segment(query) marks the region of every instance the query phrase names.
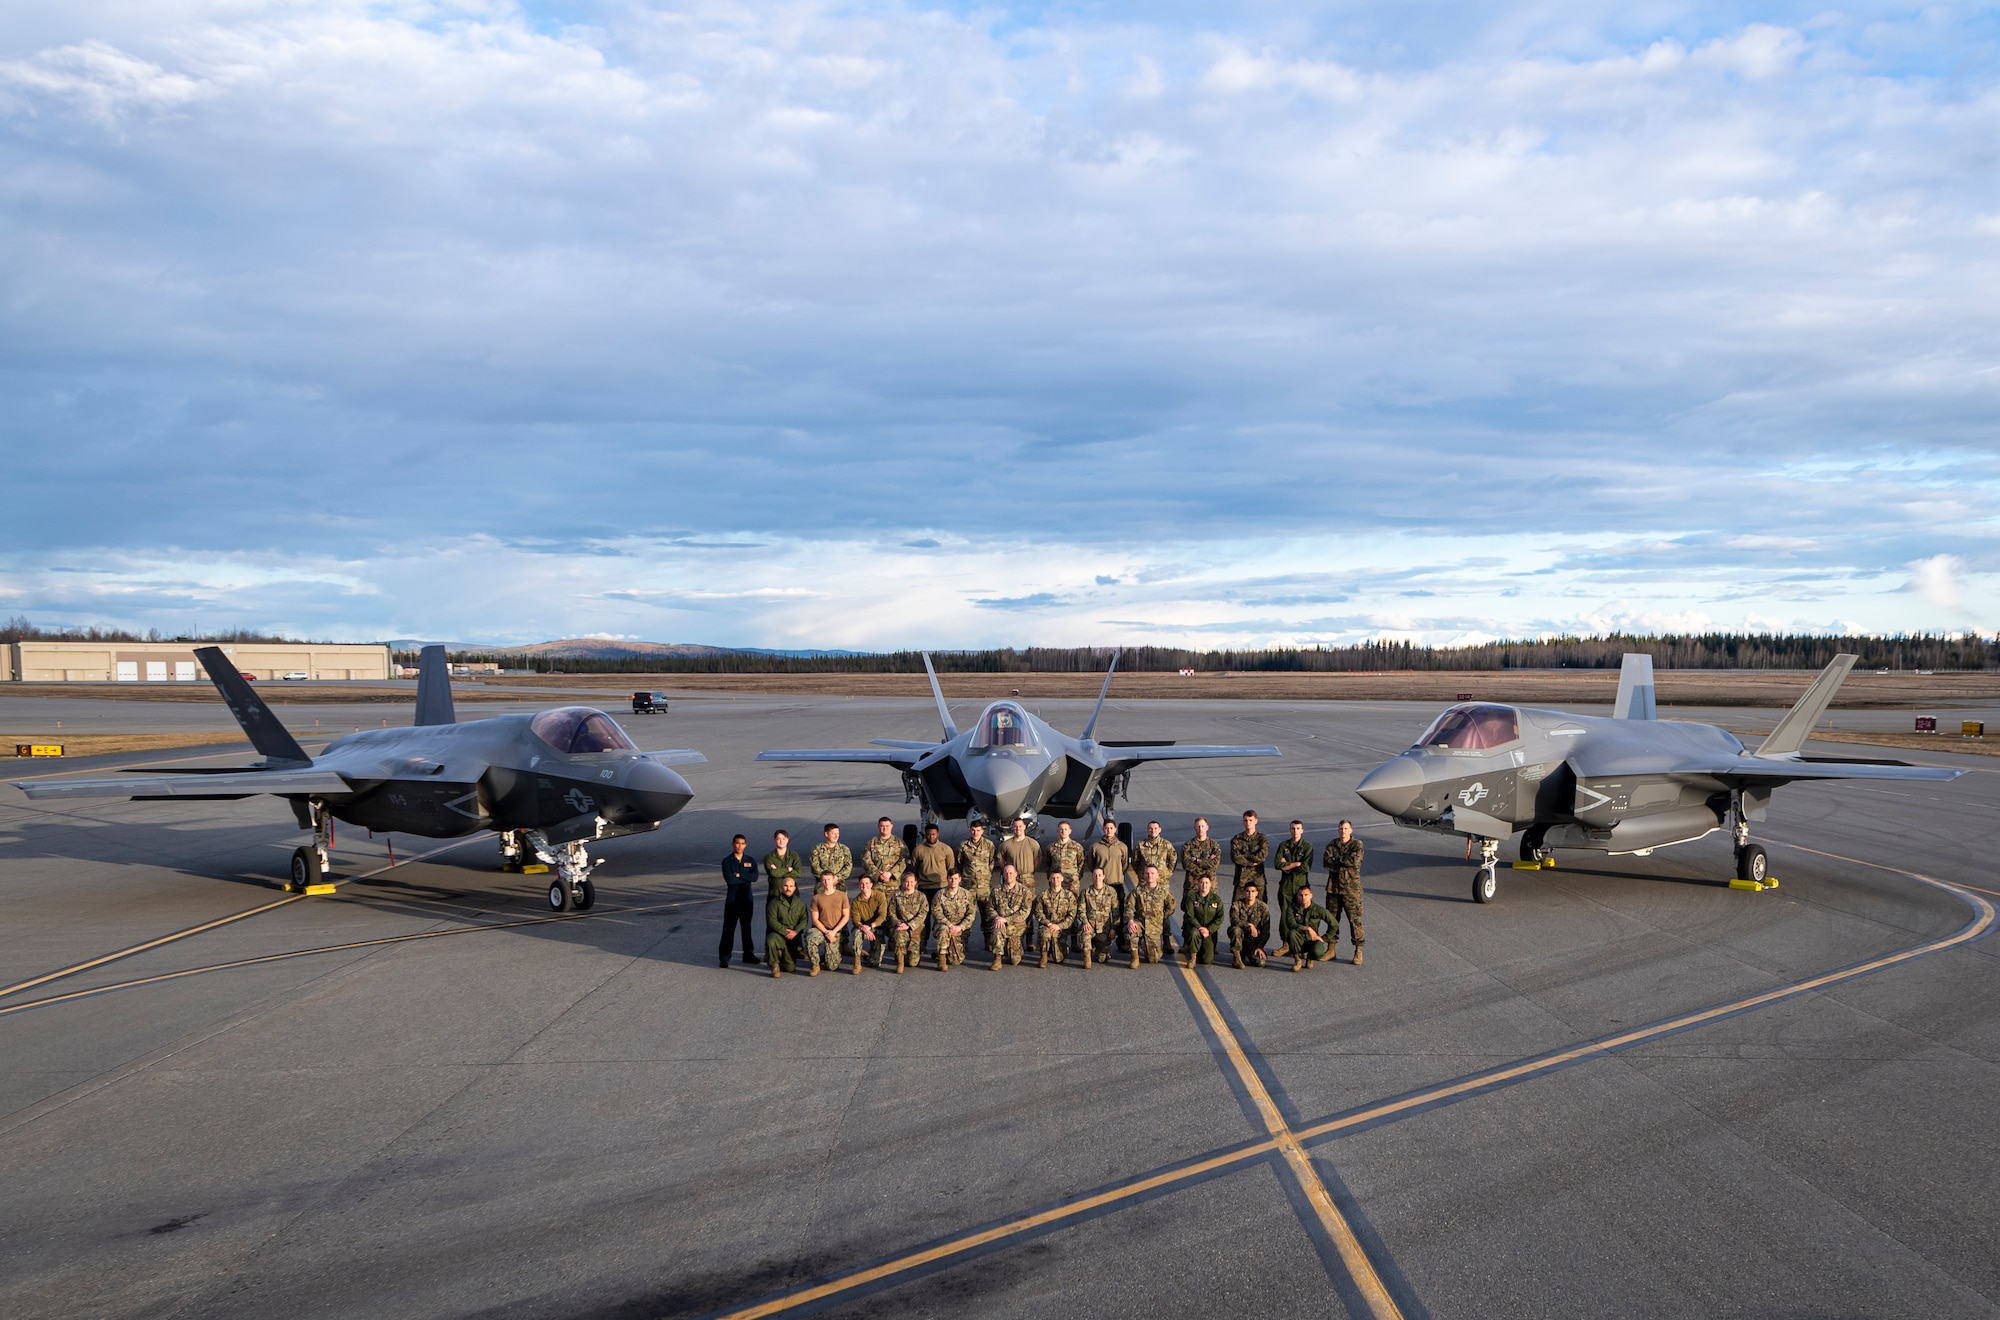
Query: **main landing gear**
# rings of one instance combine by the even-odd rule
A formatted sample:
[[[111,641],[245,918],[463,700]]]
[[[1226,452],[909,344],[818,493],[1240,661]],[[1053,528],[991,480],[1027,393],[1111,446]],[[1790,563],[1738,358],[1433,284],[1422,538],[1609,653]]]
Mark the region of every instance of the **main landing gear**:
[[[330,855],[333,839],[332,817],[321,800],[311,800],[308,805],[314,837],[313,843],[295,849],[291,859],[289,879],[284,888],[286,892],[306,894],[332,894],[337,887],[326,879],[331,869]]]
[[[1498,840],[1482,838],[1476,841],[1481,845],[1481,864],[1475,872],[1473,882],[1473,898],[1477,904],[1491,903],[1497,896],[1497,872]]]
[[[1761,846],[1750,842],[1748,825],[1739,806],[1734,817],[1733,831],[1736,878],[1730,882],[1730,887],[1754,892],[1777,887],[1778,882],[1769,876],[1767,851]]]

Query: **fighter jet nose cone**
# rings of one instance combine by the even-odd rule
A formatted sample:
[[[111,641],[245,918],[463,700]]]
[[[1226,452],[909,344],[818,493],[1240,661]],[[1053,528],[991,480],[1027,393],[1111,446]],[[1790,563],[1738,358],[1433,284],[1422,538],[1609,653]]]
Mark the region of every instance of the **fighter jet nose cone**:
[[[1009,820],[1020,814],[1035,780],[1029,769],[1011,757],[999,756],[974,757],[962,769],[979,811],[992,820]]]
[[[686,781],[674,770],[657,762],[641,760],[632,763],[627,773],[624,787],[644,820],[663,820],[675,814],[690,802],[694,793]]]
[[[1358,795],[1376,810],[1392,817],[1408,816],[1419,797],[1425,781],[1421,767],[1407,756],[1399,756],[1381,764],[1361,780],[1357,788]]]

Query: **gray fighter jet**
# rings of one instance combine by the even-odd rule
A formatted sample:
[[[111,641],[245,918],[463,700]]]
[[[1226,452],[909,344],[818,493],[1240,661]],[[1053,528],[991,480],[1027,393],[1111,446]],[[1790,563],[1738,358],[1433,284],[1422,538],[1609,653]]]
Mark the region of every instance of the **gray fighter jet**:
[[[548,889],[552,910],[588,909],[595,900],[587,842],[654,830],[690,802],[693,790],[671,765],[705,762],[700,752],[681,750],[641,753],[608,714],[578,706],[456,723],[444,648],[432,645],[421,654],[414,728],[364,730],[335,739],[316,757],[308,756],[218,647],[199,648],[196,655],[263,760],[253,765],[118,779],[16,781],[31,799],[116,796],[140,800],[229,800],[270,793],[289,800],[300,828],[314,830],[314,842],[293,852],[290,890],[330,892],[321,880],[330,866],[331,822],[336,819],[377,831],[450,839],[483,830],[498,831],[514,869],[556,870]]]
[[[1733,830],[1738,888],[1772,888],[1765,849],[1749,840],[1749,824],[1765,820],[1773,788],[1796,781],[1847,779],[1948,781],[1964,771],[1885,760],[1807,757],[1800,750],[1858,657],[1843,653],[1827,666],[1754,753],[1720,726],[1656,720],[1651,657],[1627,654],[1611,719],[1490,703],[1455,704],[1437,717],[1413,747],[1372,770],[1356,788],[1367,804],[1405,827],[1467,836],[1483,847],[1472,894],[1482,904],[1496,897],[1498,841],[1523,830],[1518,869],[1552,866],[1557,847],[1647,856],[1656,848],[1691,841],[1727,826]]]
[[[1131,771],[1150,761],[1236,757],[1277,757],[1276,746],[1216,746],[1124,742],[1092,739],[1119,656],[1115,651],[1095,708],[1081,735],[1072,739],[1009,699],[986,706],[971,729],[962,732],[956,727],[928,655],[923,656],[945,735],[942,741],[873,740],[866,749],[769,750],[759,753],[759,761],[854,762],[891,766],[901,773],[907,800],[919,803],[926,825],[941,819],[975,819],[999,825],[1023,818],[1033,830],[1040,815],[1068,819],[1092,818],[1092,832],[1114,817],[1113,801],[1127,794]]]

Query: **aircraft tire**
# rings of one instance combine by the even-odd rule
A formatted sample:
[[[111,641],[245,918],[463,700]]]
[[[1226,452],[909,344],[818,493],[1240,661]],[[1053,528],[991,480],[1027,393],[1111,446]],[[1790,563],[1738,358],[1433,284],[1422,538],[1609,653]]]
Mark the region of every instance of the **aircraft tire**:
[[[551,879],[548,891],[548,899],[551,910],[555,912],[564,912],[570,910],[572,902],[569,886],[566,880],[559,875]]]
[[[303,846],[295,849],[291,862],[291,888],[303,893],[307,887],[321,882],[322,872],[316,848]]]
[[[1476,871],[1473,884],[1473,898],[1476,903],[1484,904],[1492,902],[1497,896],[1497,871],[1493,868],[1482,867]]]
[[[595,894],[593,882],[586,878],[580,882],[573,900],[573,905],[576,910],[589,910],[594,904]]]
[[[1768,856],[1766,851],[1761,845],[1749,844],[1738,850],[1736,858],[1738,879],[1759,884],[1764,883],[1768,875]]]
[[[1523,834],[1520,845],[1520,861],[1540,863],[1549,851],[1545,845],[1547,829],[1532,827]]]

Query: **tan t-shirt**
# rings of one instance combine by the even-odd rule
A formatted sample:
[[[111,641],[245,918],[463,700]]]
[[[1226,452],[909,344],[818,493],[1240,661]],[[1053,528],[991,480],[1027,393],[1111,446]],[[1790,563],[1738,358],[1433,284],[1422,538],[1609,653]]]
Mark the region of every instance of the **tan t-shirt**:
[[[849,915],[849,896],[836,890],[830,893],[816,893],[812,901],[813,915],[816,924],[825,929],[835,929]]]

